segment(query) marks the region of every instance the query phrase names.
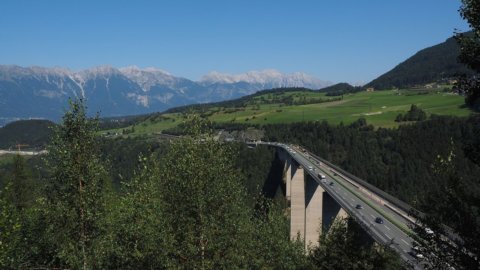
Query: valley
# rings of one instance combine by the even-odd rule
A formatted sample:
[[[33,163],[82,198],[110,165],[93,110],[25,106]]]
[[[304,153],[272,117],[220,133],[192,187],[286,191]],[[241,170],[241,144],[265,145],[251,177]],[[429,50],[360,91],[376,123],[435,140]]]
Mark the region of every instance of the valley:
[[[244,126],[315,121],[326,121],[331,124],[338,125],[342,123],[349,124],[361,118],[365,118],[367,123],[379,128],[389,128],[398,127],[400,123],[394,121],[398,114],[407,112],[414,103],[429,115],[469,116],[472,111],[462,106],[465,98],[442,88],[438,89],[409,90],[405,89],[368,92],[364,91],[340,96],[326,96],[326,93],[314,91],[289,89],[292,91],[283,91],[279,89],[270,93],[259,93],[229,102],[200,105],[174,110],[177,112],[169,112],[153,114],[144,120],[129,127],[102,131],[105,134],[120,134],[124,133],[130,136],[154,134],[174,128],[183,122],[181,111],[197,113],[208,120],[218,124],[239,124]]]
[[[140,1],[120,4],[113,1],[71,1],[3,2],[0,77],[0,269],[288,269],[321,270],[366,269],[375,270],[480,269],[480,0],[440,1],[299,1]]]

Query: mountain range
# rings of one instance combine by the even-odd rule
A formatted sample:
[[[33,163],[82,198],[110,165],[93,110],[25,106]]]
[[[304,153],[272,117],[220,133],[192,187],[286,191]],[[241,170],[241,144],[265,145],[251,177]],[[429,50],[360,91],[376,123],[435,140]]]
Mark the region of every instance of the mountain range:
[[[101,66],[77,72],[62,68],[28,67],[23,67],[12,65],[0,65],[0,125],[13,120],[29,118],[44,118],[56,121],[61,117],[67,105],[68,98],[83,97],[87,102],[88,110],[91,114],[98,112],[105,117],[155,112],[182,105],[220,101],[244,96],[263,89],[287,87],[304,87],[314,89],[319,89],[332,84],[302,73],[283,74],[275,70],[253,71],[242,74],[227,74],[212,72],[204,76],[198,81],[194,81],[184,78],[175,76],[165,71],[155,68],[140,68],[133,66],[118,69],[110,66]]]
[[[355,92],[363,89],[359,87],[354,87],[343,83],[327,88],[331,83],[299,72],[286,74],[273,70],[253,71],[242,74],[228,74],[212,72],[195,81],[173,75],[157,68],[140,68],[133,66],[118,69],[110,66],[101,66],[76,72],[63,68],[23,67],[12,65],[0,65],[0,126],[13,120],[29,118],[39,118],[58,121],[65,110],[69,98],[82,97],[86,100],[89,114],[100,112],[102,117],[109,117],[140,114],[163,111],[174,107],[202,103],[215,102],[233,99],[252,94],[260,90],[277,88],[298,87],[313,89],[322,89],[330,95]],[[434,82],[446,82],[460,74],[474,74],[465,65],[458,63],[459,47],[454,38],[449,38],[443,43],[421,50],[389,71],[362,87],[364,88],[372,87],[378,90],[419,86]]]

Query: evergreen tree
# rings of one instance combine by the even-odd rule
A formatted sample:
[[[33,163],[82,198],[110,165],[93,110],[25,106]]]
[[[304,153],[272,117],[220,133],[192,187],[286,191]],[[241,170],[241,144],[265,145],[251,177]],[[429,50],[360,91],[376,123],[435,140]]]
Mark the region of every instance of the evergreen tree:
[[[25,160],[22,156],[16,155],[13,160],[13,165],[12,169],[10,173],[7,177],[7,185],[10,184],[9,192],[5,194],[7,200],[11,202],[11,204],[19,210],[22,210],[31,205],[33,201],[35,196],[33,193],[35,190],[34,183],[31,177],[31,173],[27,167],[26,168]]]
[[[17,265],[16,254],[16,248],[20,240],[19,236],[19,232],[21,228],[21,223],[14,205],[10,203],[5,197],[5,193],[9,192],[11,187],[11,183],[5,186],[0,192],[0,268],[4,269],[13,268]]]

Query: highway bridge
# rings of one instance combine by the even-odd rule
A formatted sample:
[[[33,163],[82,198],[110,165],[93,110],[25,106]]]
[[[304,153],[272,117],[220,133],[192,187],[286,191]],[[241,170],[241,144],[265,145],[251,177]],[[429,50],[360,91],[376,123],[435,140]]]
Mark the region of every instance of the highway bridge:
[[[336,217],[350,217],[354,220],[378,243],[389,246],[399,254],[403,260],[412,265],[417,269],[423,269],[421,260],[411,254],[414,245],[413,232],[410,227],[416,220],[405,211],[405,204],[401,205],[396,198],[379,195],[379,190],[363,182],[332,164],[298,147],[282,143],[264,142],[255,143],[276,147],[279,159],[284,162],[284,170],[286,190],[286,197],[290,202],[290,236],[293,240],[299,236],[304,241],[306,249],[317,244],[321,233],[326,233]]]

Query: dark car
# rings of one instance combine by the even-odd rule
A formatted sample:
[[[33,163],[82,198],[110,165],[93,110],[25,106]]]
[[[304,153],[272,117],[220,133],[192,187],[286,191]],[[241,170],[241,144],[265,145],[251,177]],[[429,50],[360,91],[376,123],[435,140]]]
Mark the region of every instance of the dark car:
[[[379,224],[383,224],[384,222],[382,218],[378,217],[375,219],[375,222]]]
[[[357,209],[363,209],[363,206],[360,204],[358,204],[354,207]]]
[[[330,182],[329,185],[332,186],[334,185],[334,182]]]

